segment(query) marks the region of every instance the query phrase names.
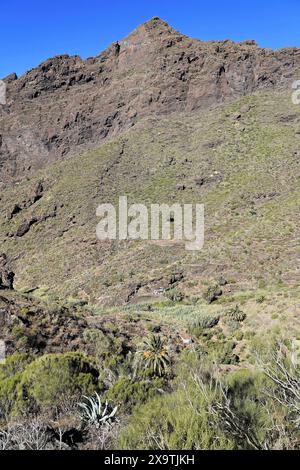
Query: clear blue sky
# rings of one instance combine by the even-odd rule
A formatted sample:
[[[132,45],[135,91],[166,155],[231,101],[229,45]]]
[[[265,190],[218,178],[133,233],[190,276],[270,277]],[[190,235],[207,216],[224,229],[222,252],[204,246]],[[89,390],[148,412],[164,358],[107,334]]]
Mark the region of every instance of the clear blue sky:
[[[262,47],[279,48],[289,46],[300,46],[300,0],[163,0],[9,0],[0,0],[0,78],[14,71],[19,75],[50,57],[64,53],[80,55],[84,58],[97,54],[112,42],[122,38],[140,24],[154,16],[159,16],[184,34],[204,40],[230,38],[236,41],[247,39],[255,39]]]

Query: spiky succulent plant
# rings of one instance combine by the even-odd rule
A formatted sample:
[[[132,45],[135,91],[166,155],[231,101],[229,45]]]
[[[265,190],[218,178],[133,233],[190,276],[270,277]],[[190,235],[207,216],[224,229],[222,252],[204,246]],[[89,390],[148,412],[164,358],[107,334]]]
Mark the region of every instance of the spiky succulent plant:
[[[230,319],[237,322],[242,322],[246,319],[247,315],[240,309],[238,305],[235,306],[235,307],[231,309],[226,312],[226,316]]]
[[[98,426],[107,425],[111,425],[114,420],[116,420],[116,414],[119,406],[114,407],[114,408],[109,405],[107,401],[103,405],[99,396],[96,392],[95,397],[91,397],[83,396],[86,401],[78,403],[78,405],[81,411],[81,415],[82,419],[90,424],[93,424]]]
[[[145,372],[160,377],[166,374],[169,369],[170,363],[171,362],[169,352],[164,340],[158,335],[153,334],[145,339],[136,353],[134,363],[135,374],[139,371]]]

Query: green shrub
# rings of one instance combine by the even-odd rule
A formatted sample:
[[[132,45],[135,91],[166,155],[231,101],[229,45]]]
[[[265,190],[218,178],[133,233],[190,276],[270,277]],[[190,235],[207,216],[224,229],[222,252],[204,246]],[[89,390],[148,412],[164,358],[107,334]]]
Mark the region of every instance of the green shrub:
[[[208,405],[206,401],[197,391],[194,383],[186,383],[184,390],[180,389],[170,394],[166,394],[155,398],[142,406],[136,407],[129,421],[129,425],[121,432],[117,448],[127,450],[131,449],[142,450],[181,450],[200,449],[204,450],[211,449],[232,449],[233,445],[211,422]],[[210,401],[210,390],[206,389]]]
[[[176,288],[175,288],[166,292],[166,297],[173,302],[182,302],[182,301],[184,298],[184,294]]]
[[[5,380],[10,378],[16,375],[16,374],[24,372],[24,371],[28,364],[29,364],[35,359],[32,355],[25,353],[15,353],[10,356],[2,363],[0,363],[0,383]]]
[[[166,387],[166,381],[162,378],[154,378],[151,380],[134,380],[127,377],[121,377],[108,391],[105,396],[107,400],[119,405],[121,410],[128,412],[130,412],[134,406],[143,404],[157,395],[163,393],[164,388]]]
[[[212,341],[207,343],[208,350],[211,357],[214,357],[216,363],[228,365],[233,364],[238,364],[240,358],[233,352],[237,344],[233,341],[229,341],[227,338],[226,340],[217,342]]]
[[[204,292],[203,297],[205,301],[209,304],[210,304],[217,300],[222,294],[223,293],[221,288],[217,285],[213,285],[215,286],[211,286]]]
[[[99,373],[94,364],[93,360],[84,354],[80,353],[66,353],[64,354],[49,354],[37,359],[29,364],[21,375],[17,388],[17,400],[14,408],[21,409],[25,407],[34,408],[41,406],[55,406],[64,397],[70,398],[85,394],[90,394],[102,387],[99,378]]]
[[[234,352],[235,346],[236,348],[236,343],[233,341],[226,341],[222,346],[219,351],[218,357],[218,361],[222,364],[238,364],[239,362],[239,358]]]
[[[221,317],[214,315],[199,315],[199,317],[197,317],[190,321],[188,326],[189,332],[192,336],[198,337],[202,335],[204,330],[206,330],[210,329],[214,327],[219,323],[219,318]]]
[[[22,374],[28,365],[32,362],[33,358],[28,354],[20,353],[16,353],[8,357],[4,363],[0,364],[0,408],[1,412],[0,414],[0,419],[3,419],[12,412],[13,409],[18,400],[17,389],[20,383],[22,378]],[[1,416],[2,412],[4,416]]]
[[[16,346],[18,350],[22,350],[24,347],[25,349],[28,344],[28,336],[24,333],[26,333],[26,329],[24,325],[21,325],[17,324],[12,327],[11,331],[11,335],[16,344]]]
[[[116,367],[119,362],[123,359],[123,347],[122,340],[104,332],[98,329],[86,329],[83,335],[84,339],[93,349],[93,354],[104,363],[105,367],[112,368]]]
[[[240,370],[232,372],[226,376],[225,382],[229,389],[229,393],[234,397],[234,400],[244,400],[248,397],[249,398],[256,399],[260,395],[262,387],[266,381],[263,373],[258,371],[246,369],[240,369]]]

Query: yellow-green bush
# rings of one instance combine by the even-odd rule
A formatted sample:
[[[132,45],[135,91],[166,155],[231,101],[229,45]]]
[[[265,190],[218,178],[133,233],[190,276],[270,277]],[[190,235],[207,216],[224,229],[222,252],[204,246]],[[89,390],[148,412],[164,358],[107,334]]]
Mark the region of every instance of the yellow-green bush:
[[[99,373],[94,364],[93,360],[84,354],[80,353],[66,353],[64,354],[58,354],[46,355],[32,362],[25,370],[22,376],[19,388],[25,400],[33,400],[38,404],[52,405],[61,399],[63,395],[74,396],[81,393],[90,394],[99,387]]]
[[[211,425],[209,413],[203,400],[199,397],[195,397],[193,392],[190,388],[187,390],[178,390],[171,394],[163,395],[152,400],[140,407],[137,407],[131,417],[129,424],[121,434],[118,445],[119,448],[124,449],[174,450],[227,449],[231,449],[235,446],[228,438],[217,429]],[[196,408],[191,407],[194,403]],[[188,401],[192,398],[192,402]]]
[[[8,357],[4,362],[0,364],[0,385],[4,381],[14,376],[18,373],[23,373],[28,364],[29,364],[33,361],[34,357],[31,355],[24,353],[15,353]]]
[[[69,398],[86,394],[91,394],[96,390],[102,389],[102,385],[99,378],[99,372],[94,363],[93,359],[81,353],[71,352],[63,354],[49,354],[36,359],[32,362],[24,355],[12,355],[0,369],[0,402],[2,406],[10,404],[10,412],[15,414],[25,409],[35,409],[41,406],[54,406],[58,403],[65,397]]]
[[[195,377],[199,374],[205,378],[205,382],[209,383],[209,379],[213,365],[207,357],[200,360],[197,355],[191,351],[184,351],[181,356],[181,360],[176,367],[176,378],[170,383],[168,392],[158,395],[143,405],[135,407],[129,421],[128,425],[121,434],[118,445],[121,449],[179,450],[204,449],[230,449],[234,447],[234,443],[214,425],[210,411],[210,407],[219,391],[205,385],[205,394],[200,391],[195,381]]]
[[[0,364],[0,414],[4,417],[10,413],[17,401],[17,388],[22,378],[22,374],[30,362],[32,362],[32,356],[24,353],[16,353],[9,357],[8,357],[4,363]]]
[[[167,386],[165,380],[161,378],[157,378],[150,380],[139,380],[135,381],[127,377],[121,377],[109,390],[106,395],[106,397],[109,401],[120,405],[122,410],[126,411],[130,411],[134,406],[143,404],[157,395],[163,393],[163,389]]]

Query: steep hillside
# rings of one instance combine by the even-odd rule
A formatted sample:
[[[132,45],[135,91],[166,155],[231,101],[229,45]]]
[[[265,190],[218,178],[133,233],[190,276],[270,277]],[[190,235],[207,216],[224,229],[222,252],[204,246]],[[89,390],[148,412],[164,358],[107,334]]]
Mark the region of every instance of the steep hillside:
[[[8,102],[0,111],[0,449],[94,449],[149,449],[153,450],[202,449],[299,449],[300,343],[299,225],[300,175],[300,107],[293,104],[291,84],[300,74],[300,49],[264,50],[251,41],[238,44],[228,41],[206,43],[185,37],[156,17],[96,57],[85,60],[59,55],[19,78],[7,76]],[[129,204],[205,204],[205,243],[201,251],[187,251],[184,241],[164,240],[97,240],[97,207],[104,202],[118,206],[119,196],[127,196]]]
[[[189,113],[174,113],[167,117],[147,118],[121,135],[102,144],[99,148],[48,166],[33,177],[2,193],[0,213],[1,220],[0,231],[2,251],[9,253],[16,275],[16,285],[18,289],[34,290],[37,295],[50,295],[88,300],[91,304],[108,305],[132,303],[146,296],[152,299],[156,290],[170,288],[175,273],[183,289],[200,296],[206,285],[223,276],[230,282],[225,291],[229,297],[236,291],[255,290],[260,286],[298,286],[299,280],[298,244],[299,240],[299,128],[300,110],[291,102],[290,93],[258,92],[219,109]],[[182,243],[128,241],[124,242],[99,242],[96,237],[96,207],[103,202],[118,203],[119,195],[128,195],[129,202],[146,203],[196,202],[205,204],[205,246],[201,252],[188,252]]]

